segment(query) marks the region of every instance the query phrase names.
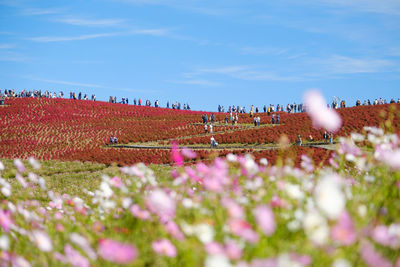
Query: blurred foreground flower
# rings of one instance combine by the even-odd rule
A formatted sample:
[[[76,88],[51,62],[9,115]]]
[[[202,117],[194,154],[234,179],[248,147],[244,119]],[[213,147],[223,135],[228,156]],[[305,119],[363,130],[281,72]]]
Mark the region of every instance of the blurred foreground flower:
[[[331,132],[337,132],[341,126],[342,121],[339,115],[332,109],[328,109],[324,99],[320,92],[316,90],[312,90],[314,91],[309,91],[305,93],[304,97],[304,101],[306,108],[307,113],[308,113],[312,120],[314,127],[319,128],[323,128]]]
[[[101,257],[111,262],[119,264],[125,264],[129,263],[134,260],[137,256],[137,254],[138,254],[136,249],[133,245],[125,244],[115,241],[108,239],[103,239],[99,241],[99,247],[98,252]]]
[[[178,254],[177,253],[175,246],[167,239],[164,239],[153,242],[152,245],[153,249],[156,253],[170,257],[174,257]]]

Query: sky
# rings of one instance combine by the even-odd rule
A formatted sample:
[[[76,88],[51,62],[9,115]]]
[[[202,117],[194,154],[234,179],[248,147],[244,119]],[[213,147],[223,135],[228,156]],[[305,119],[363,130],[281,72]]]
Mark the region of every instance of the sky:
[[[63,91],[66,95],[71,91],[96,94],[98,100],[108,100],[109,96],[126,97],[131,101],[135,98],[158,100],[163,107],[167,101],[177,101],[190,104],[193,110],[216,110],[218,105],[262,106],[272,104],[301,103],[304,92],[311,89],[319,89],[330,103],[335,96],[353,105],[357,99],[400,98],[400,0],[281,0],[277,1],[253,0],[45,0],[38,1],[22,0],[0,0],[0,89]]]

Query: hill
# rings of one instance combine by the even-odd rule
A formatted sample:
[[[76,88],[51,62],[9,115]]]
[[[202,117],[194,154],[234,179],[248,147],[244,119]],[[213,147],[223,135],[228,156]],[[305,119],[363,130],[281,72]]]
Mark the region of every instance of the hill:
[[[225,113],[215,113],[216,121],[212,134],[205,133],[201,118],[205,112],[209,117],[212,112],[189,111],[88,101],[61,99],[12,98],[6,100],[6,106],[0,108],[0,158],[27,158],[31,156],[42,160],[87,161],[109,164],[113,162],[123,165],[139,162],[162,164],[171,164],[172,160],[168,149],[172,140],[177,140],[181,145],[196,146],[199,161],[217,153],[221,156],[231,153],[242,154],[251,152],[257,159],[264,158],[274,161],[278,153],[274,149],[282,135],[286,135],[290,143],[296,143],[298,133],[305,139],[311,135],[315,140],[310,145],[322,139],[322,131],[312,127],[311,121],[306,113],[279,113],[281,117],[281,125],[271,124],[272,115],[261,113],[256,114],[261,120],[260,126],[255,127],[248,114],[239,114],[238,125],[224,124]],[[345,136],[354,131],[362,131],[364,126],[380,126],[387,119],[391,119],[396,132],[399,133],[398,118],[392,118],[394,113],[399,111],[400,104],[391,105],[363,106],[342,109],[338,110],[343,120],[343,125],[337,136]],[[309,154],[318,162],[326,158],[327,152],[320,148],[292,147],[292,152],[298,156],[295,162],[299,162],[300,154]],[[119,144],[133,144],[135,148],[109,147],[107,143],[111,135],[119,138]],[[211,150],[208,146],[211,134],[219,142],[221,150]]]

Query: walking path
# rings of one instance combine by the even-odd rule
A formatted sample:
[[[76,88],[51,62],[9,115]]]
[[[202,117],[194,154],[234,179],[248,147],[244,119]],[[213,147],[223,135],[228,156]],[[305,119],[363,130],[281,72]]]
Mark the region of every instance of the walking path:
[[[254,126],[251,124],[245,124],[227,125],[219,123],[215,123],[214,126],[233,126],[237,128],[224,131],[216,131],[212,133],[207,132],[207,133],[198,134],[160,140],[147,142],[143,143],[132,143],[124,144],[106,145],[106,147],[111,148],[145,149],[171,150],[171,145],[160,145],[159,142],[170,142],[174,140],[182,140],[189,139],[195,137],[202,137],[211,136],[222,133],[226,133],[239,132],[250,129],[273,127],[279,126],[282,124],[262,124],[259,126]],[[270,143],[268,144],[262,144],[258,145],[254,144],[221,144],[217,147],[212,148],[210,145],[205,144],[195,145],[179,146],[179,148],[185,147],[194,150],[235,150],[252,149],[257,151],[266,150],[276,150],[280,148],[277,144]],[[311,147],[320,148],[328,150],[334,150],[335,146],[334,144],[328,144],[324,142],[317,142],[313,143],[306,143],[301,146],[306,147]],[[205,124],[201,123],[190,123],[190,125],[196,125],[201,126]],[[297,146],[297,144],[293,144],[290,146]]]

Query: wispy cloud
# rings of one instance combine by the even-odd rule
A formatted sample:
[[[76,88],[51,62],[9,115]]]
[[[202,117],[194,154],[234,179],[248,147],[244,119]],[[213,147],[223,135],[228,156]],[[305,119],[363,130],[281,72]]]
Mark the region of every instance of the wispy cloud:
[[[354,11],[359,12],[363,12],[378,13],[392,15],[400,15],[400,2],[397,0],[350,0],[352,1],[344,0],[314,0],[310,1],[302,1],[301,3],[314,5],[316,4],[321,5],[326,5],[333,8],[350,8]]]
[[[28,76],[20,76],[20,78],[36,81],[52,84],[66,85],[69,86],[79,87],[103,89],[110,89],[110,91],[117,90],[117,91],[121,91],[133,93],[146,93],[151,94],[160,93],[158,92],[160,91],[156,90],[138,89],[122,87],[122,88],[98,84],[93,83],[89,83],[75,82],[60,80],[49,79],[45,79],[38,77],[37,77],[30,75],[26,75]]]
[[[30,80],[38,81],[53,84],[57,84],[75,86],[81,87],[96,88],[105,88],[104,86],[96,84],[87,83],[73,82],[60,80],[44,79],[31,76],[23,76],[23,78]]]
[[[32,59],[22,54],[4,49],[2,52],[0,49],[0,61],[15,62],[26,62],[31,60]]]
[[[273,55],[280,55],[284,54],[288,52],[288,49],[283,48],[267,47],[263,47],[245,46],[247,47],[242,47],[241,50],[243,54],[249,54],[262,55],[266,54]]]
[[[214,16],[222,16],[232,14],[236,14],[240,9],[233,7],[232,1],[190,1],[162,0],[113,0],[115,1],[133,4],[138,5],[157,5],[169,7],[195,13]]]
[[[221,85],[220,83],[207,80],[203,79],[192,79],[194,80],[190,80],[172,81],[166,81],[168,82],[178,84],[196,85],[206,87],[216,87]]]
[[[121,25],[124,21],[125,20],[117,19],[88,19],[78,18],[68,17],[66,18],[58,18],[54,20],[54,21],[72,25],[79,26],[100,27],[104,27],[117,26]]]
[[[62,11],[61,9],[51,8],[22,8],[20,12],[21,15],[28,16],[32,16],[49,15],[53,15],[61,13]]]
[[[0,44],[0,49],[10,49],[15,47],[15,45],[13,44]]]
[[[140,35],[164,36],[169,34],[169,30],[165,29],[135,29],[135,30],[120,32],[112,32],[92,34],[87,34],[75,36],[43,36],[27,38],[29,40],[36,42],[56,42],[86,40],[100,38],[119,36]]]
[[[333,55],[325,59],[320,59],[312,60],[311,63],[315,62],[317,66],[331,74],[347,74],[366,73],[370,73],[391,72],[396,69],[397,64],[392,61],[383,59],[365,58],[358,58],[350,57],[339,55]]]
[[[252,81],[284,81],[289,82],[302,81],[306,78],[295,75],[284,74],[280,74],[273,70],[269,68],[265,68],[258,66],[252,66],[237,65],[233,66],[226,66],[215,68],[199,68],[194,72],[189,74],[193,76],[198,76],[208,74],[227,76],[236,79]]]

